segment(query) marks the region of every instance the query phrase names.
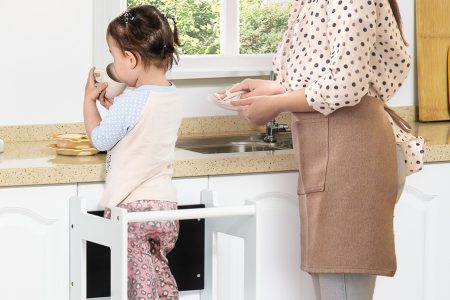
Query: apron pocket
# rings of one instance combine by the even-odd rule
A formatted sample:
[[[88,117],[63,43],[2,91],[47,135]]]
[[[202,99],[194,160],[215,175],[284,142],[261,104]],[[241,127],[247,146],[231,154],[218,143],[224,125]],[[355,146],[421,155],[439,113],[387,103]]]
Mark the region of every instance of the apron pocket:
[[[324,117],[325,118],[320,118],[296,120],[293,125],[294,129],[293,140],[297,152],[296,154],[299,167],[298,188],[297,193],[300,195],[316,192],[322,192],[325,188],[325,182],[328,160],[329,151],[328,150],[329,143],[328,138],[328,118]]]

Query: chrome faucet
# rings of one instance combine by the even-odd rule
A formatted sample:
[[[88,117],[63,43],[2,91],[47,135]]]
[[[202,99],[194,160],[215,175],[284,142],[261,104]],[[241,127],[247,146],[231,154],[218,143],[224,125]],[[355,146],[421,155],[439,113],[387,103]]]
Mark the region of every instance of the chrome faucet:
[[[275,119],[273,119],[266,124],[266,135],[264,138],[264,142],[269,143],[274,143],[277,141],[275,135],[275,133],[280,132],[289,132],[291,131],[287,124],[277,123]]]
[[[283,124],[277,123],[275,119],[273,119],[266,124],[266,135],[264,138],[264,142],[271,143],[275,143],[276,141],[275,133],[278,132],[290,132],[290,130],[287,124]],[[269,76],[269,80],[273,81],[276,80],[276,76],[274,72],[272,71],[271,71]]]

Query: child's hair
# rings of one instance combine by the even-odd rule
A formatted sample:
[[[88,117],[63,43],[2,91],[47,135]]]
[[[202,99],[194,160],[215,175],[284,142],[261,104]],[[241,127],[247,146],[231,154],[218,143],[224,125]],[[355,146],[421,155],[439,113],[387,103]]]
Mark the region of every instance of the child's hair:
[[[143,63],[144,67],[148,67],[152,64],[159,68],[163,68],[170,71],[174,61],[178,63],[178,53],[175,47],[180,45],[175,19],[169,16],[172,20],[174,24],[173,32],[165,15],[158,11],[154,6],[148,5],[144,5],[130,9],[114,19],[109,25],[107,29],[107,33],[118,45],[122,51],[130,51]]]

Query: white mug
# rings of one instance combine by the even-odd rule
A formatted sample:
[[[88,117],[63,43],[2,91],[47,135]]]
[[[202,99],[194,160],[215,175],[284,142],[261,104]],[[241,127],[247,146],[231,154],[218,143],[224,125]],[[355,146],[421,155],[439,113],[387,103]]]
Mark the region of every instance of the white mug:
[[[112,63],[107,65],[106,69],[94,69],[94,77],[96,82],[99,83],[107,82],[108,84],[106,89],[105,98],[112,99],[121,94],[127,87],[125,83],[120,82],[115,74],[114,64]]]

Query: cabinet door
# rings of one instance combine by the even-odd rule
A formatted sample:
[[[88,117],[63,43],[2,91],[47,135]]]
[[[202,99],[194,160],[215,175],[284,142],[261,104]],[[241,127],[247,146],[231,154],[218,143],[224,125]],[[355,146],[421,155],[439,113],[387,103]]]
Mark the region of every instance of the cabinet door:
[[[297,182],[298,174],[294,171],[284,173],[273,173],[225,176],[218,176],[210,177],[209,184],[209,189],[216,193],[217,197],[216,201],[218,206],[235,205],[243,205],[246,200],[256,199],[273,203],[273,219],[271,216],[265,221],[262,239],[268,248],[261,252],[263,257],[261,265],[257,266],[260,276],[260,282],[265,288],[261,299],[292,299],[307,300],[314,299],[313,285],[310,276],[300,270],[300,227],[297,194]],[[219,299],[227,299],[244,300],[244,289],[243,250],[245,241],[225,235],[219,235],[217,243],[218,281],[218,291]]]
[[[38,300],[60,300],[69,298],[69,198],[76,194],[76,184],[71,185],[8,187],[0,188],[0,239],[1,243],[0,252],[0,299],[17,300],[29,299]]]
[[[173,182],[177,191],[178,199],[178,205],[200,204],[201,200],[200,195],[202,190],[208,187],[208,177],[193,177],[191,178],[173,178]]]
[[[407,183],[415,191],[421,191],[423,198],[428,200],[428,209],[423,219],[415,221],[423,222],[425,227],[424,242],[422,246],[424,250],[423,259],[422,263],[424,267],[423,296],[423,300],[445,300],[450,299],[450,288],[448,284],[450,265],[450,181],[450,163],[435,163],[425,165],[423,171],[409,177]],[[417,264],[419,262],[410,262]]]
[[[418,178],[414,178],[414,185],[422,188],[428,193],[434,195],[434,199],[430,202],[430,211],[427,217],[427,237],[425,245],[425,270],[426,276],[424,292],[426,300],[445,300],[450,299],[449,273],[450,267],[450,163],[444,164],[431,164],[426,166],[426,174],[430,174],[426,179]]]
[[[394,278],[378,277],[374,299],[385,300],[407,299],[412,300],[439,300],[450,299],[450,289],[448,285],[448,271],[450,267],[450,219],[450,163],[445,163],[425,165],[424,170],[416,174],[407,177],[406,186],[401,198],[396,206],[394,222],[396,249],[398,268]]]

